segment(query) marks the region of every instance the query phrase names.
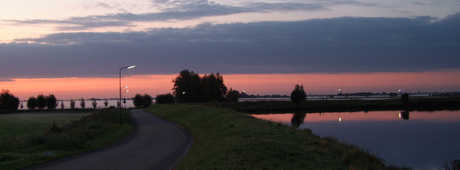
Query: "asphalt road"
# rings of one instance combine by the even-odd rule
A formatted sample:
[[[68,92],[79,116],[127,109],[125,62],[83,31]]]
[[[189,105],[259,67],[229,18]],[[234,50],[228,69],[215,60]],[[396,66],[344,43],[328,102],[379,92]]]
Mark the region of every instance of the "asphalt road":
[[[60,160],[53,161],[31,168],[32,169],[63,170],[61,169],[72,170],[80,170],[123,169],[172,169],[177,162],[184,156],[191,146],[193,142],[191,135],[180,127],[173,123],[152,115],[142,110],[133,110],[130,112],[135,126],[135,130],[129,139],[123,142],[95,151],[78,155]]]

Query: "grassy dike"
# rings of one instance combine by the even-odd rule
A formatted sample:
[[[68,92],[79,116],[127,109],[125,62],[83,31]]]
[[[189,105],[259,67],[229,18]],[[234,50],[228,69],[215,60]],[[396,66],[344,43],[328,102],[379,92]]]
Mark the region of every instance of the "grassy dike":
[[[392,167],[386,167],[381,160],[374,156],[367,153],[353,145],[343,144],[332,138],[321,138],[315,135],[309,130],[297,130],[287,126],[267,121],[257,119],[239,112],[219,108],[194,105],[154,105],[147,109],[150,113],[178,123],[188,130],[192,135],[194,139],[194,143],[190,151],[177,167],[177,169],[397,169]]]
[[[70,121],[57,117],[66,117],[71,115],[64,116],[58,114],[69,114],[67,113],[55,113],[49,114],[45,113],[27,114],[18,115],[15,113],[1,116],[8,117],[14,117],[15,119],[2,119],[0,123],[15,126],[21,126],[24,128],[12,128],[8,135],[0,135],[0,169],[20,169],[35,165],[55,159],[66,157],[71,155],[88,151],[103,147],[118,140],[127,134],[132,131],[133,127],[126,109],[123,114],[124,125],[119,126],[118,109],[104,109],[92,114],[87,114],[79,119]],[[34,124],[40,127],[44,120],[53,120],[45,130],[32,130],[33,126],[25,126],[23,121],[14,120],[22,116],[22,120],[29,120],[27,124]],[[53,153],[55,156],[48,154]]]

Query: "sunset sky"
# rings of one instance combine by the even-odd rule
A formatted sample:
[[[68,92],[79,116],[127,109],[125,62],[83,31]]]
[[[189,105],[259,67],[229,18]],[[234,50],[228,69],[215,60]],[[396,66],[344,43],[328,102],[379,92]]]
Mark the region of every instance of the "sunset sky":
[[[22,100],[38,94],[54,94],[60,99],[100,97],[118,97],[118,68],[135,64],[136,68],[123,71],[123,86],[129,86],[128,97],[138,93],[159,94],[170,93],[173,85],[171,81],[182,69],[189,69],[200,74],[221,73],[227,86],[240,91],[244,90],[251,94],[289,94],[296,84],[303,84],[308,94],[335,94],[339,88],[346,92],[387,92],[401,89],[408,92],[427,91],[460,91],[460,4],[459,0],[445,0],[441,1],[425,0],[390,1],[372,0],[250,0],[99,0],[49,0],[45,1],[29,0],[1,0],[0,8],[0,89],[8,89]]]

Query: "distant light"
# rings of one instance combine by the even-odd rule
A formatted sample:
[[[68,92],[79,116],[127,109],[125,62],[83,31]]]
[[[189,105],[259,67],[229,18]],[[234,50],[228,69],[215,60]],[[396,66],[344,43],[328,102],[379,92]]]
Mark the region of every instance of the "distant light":
[[[182,92],[182,94],[185,94],[185,92]]]
[[[343,121],[342,120],[340,116],[339,118],[339,122]]]
[[[401,118],[401,112],[399,112],[399,118]]]

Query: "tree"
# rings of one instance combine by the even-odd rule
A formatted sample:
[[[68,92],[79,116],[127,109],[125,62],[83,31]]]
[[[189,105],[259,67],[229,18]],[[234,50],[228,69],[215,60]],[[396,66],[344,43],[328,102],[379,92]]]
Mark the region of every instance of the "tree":
[[[72,98],[70,101],[70,105],[71,109],[75,109],[75,102]]]
[[[37,96],[37,106],[39,110],[40,108],[40,110],[46,107],[46,99],[44,95],[41,94]]]
[[[105,108],[109,107],[108,106],[108,102],[106,98],[104,102]]]
[[[231,87],[227,94],[226,98],[227,102],[238,102],[239,95],[239,91],[235,90],[234,91]]]
[[[142,107],[145,108],[149,107],[152,103],[152,97],[150,95],[146,94],[144,94],[143,98],[143,102]]]
[[[55,96],[53,95],[55,94],[50,94],[49,96],[45,97],[45,103],[47,108],[50,109],[54,109],[56,108],[58,104],[57,105],[57,100]]]
[[[140,94],[136,94],[134,98],[133,97],[133,102],[136,108],[144,108],[149,107],[152,103],[152,97],[150,95],[146,94],[142,95]]]
[[[82,109],[85,109],[85,100],[82,98],[81,97],[80,105]]]
[[[97,104],[96,99],[93,99],[92,105],[94,110],[95,108],[96,110]]]
[[[13,110],[17,110],[20,103],[19,99],[9,92],[9,90],[3,90],[2,88],[2,91],[0,95],[0,109],[6,109]]]
[[[182,70],[178,76],[173,80],[174,86],[172,90],[174,90],[173,94],[178,102],[180,103],[201,102],[203,101],[203,88],[201,84],[201,80],[198,74],[188,70]]]
[[[143,104],[143,96],[140,94],[136,94],[134,98],[133,99],[134,106],[137,108],[141,108]]]
[[[37,99],[34,97],[30,97],[27,102],[27,108],[31,110],[32,110],[36,109],[37,105]]]
[[[305,101],[306,101],[306,94],[304,90],[303,85],[300,85],[300,86],[297,84],[294,89],[291,93],[291,101],[297,105],[298,107],[300,103],[300,102]]]
[[[64,107],[64,102],[65,101],[61,100],[61,109],[64,109],[65,105]]]
[[[174,96],[172,94],[168,93],[168,94],[157,95],[155,99],[155,103],[158,104],[170,104],[174,103]]]
[[[216,101],[220,102],[224,101],[224,97],[227,93],[227,88],[223,82],[223,78],[219,73],[215,74],[211,73],[209,76],[205,75],[201,80],[202,85],[204,90],[204,101]]]

